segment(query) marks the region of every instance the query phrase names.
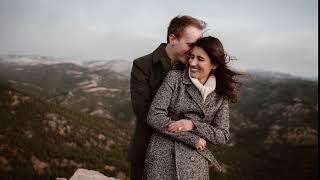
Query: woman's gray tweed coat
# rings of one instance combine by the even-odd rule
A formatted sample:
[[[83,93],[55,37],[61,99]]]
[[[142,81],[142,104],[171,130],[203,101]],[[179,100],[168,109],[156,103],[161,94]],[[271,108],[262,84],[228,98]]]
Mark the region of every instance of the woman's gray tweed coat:
[[[209,94],[204,102],[198,89],[192,83],[189,77],[187,68],[183,71],[174,70],[169,72],[154,98],[148,114],[148,123],[155,131],[152,136],[148,146],[145,163],[145,172],[144,179],[153,180],[169,180],[173,179],[192,180],[209,180],[209,166],[212,165],[220,171],[221,167],[212,154],[207,148],[201,152],[196,151],[195,146],[200,137],[213,144],[225,144],[229,138],[229,110],[228,101],[215,93],[215,90]],[[179,119],[188,119],[192,120],[196,128],[194,130],[186,132],[170,133],[165,130],[167,124],[173,120],[168,113],[177,115]]]

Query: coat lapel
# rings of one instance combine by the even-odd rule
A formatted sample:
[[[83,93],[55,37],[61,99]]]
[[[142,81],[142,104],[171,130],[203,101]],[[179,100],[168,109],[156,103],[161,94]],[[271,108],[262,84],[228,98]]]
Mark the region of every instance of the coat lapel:
[[[202,97],[199,91],[195,86],[191,85],[189,85],[186,89],[187,92],[197,104],[198,104],[202,111],[203,111],[203,106]]]
[[[204,103],[204,108],[208,110],[213,111],[215,112],[219,106],[218,101],[219,103],[219,98],[217,97],[219,97],[216,93],[215,91],[214,91],[210,93],[207,97]]]
[[[189,77],[188,72],[188,68],[186,68],[184,72],[183,81],[184,84],[186,84],[186,90],[187,92],[195,102],[200,108],[203,113],[204,113],[204,107],[203,100],[201,94],[197,88],[193,85]]]

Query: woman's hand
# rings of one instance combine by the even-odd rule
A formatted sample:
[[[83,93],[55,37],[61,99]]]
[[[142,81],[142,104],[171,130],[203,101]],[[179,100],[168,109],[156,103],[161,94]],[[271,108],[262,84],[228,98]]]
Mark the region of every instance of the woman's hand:
[[[181,120],[171,122],[168,124],[166,130],[169,132],[173,133],[186,131],[190,131],[194,129],[195,127],[192,121],[191,120],[183,119],[179,119]]]
[[[195,146],[198,152],[199,151],[203,151],[205,149],[206,145],[206,141],[204,139],[200,138],[196,144],[196,146]]]

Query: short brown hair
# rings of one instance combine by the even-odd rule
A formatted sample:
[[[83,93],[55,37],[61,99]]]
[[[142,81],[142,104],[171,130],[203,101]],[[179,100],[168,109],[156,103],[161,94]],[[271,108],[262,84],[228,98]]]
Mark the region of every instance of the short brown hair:
[[[182,16],[178,15],[171,20],[167,30],[167,43],[169,43],[169,38],[170,34],[174,34],[178,39],[181,37],[184,32],[185,28],[189,26],[193,26],[201,30],[205,29],[206,27],[206,23],[203,21],[190,16],[184,15]]]

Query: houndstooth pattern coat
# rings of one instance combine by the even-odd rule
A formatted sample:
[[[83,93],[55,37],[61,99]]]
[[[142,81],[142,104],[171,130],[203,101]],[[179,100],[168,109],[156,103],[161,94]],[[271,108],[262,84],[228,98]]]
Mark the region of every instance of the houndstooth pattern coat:
[[[206,148],[200,152],[196,151],[195,146],[200,137],[213,144],[225,144],[229,138],[229,110],[228,101],[222,97],[218,95],[214,91],[209,94],[204,102],[198,89],[192,83],[189,77],[187,69],[183,70],[174,70],[169,72],[159,89],[155,97],[149,110],[147,123],[155,130],[150,140],[147,151],[145,163],[145,168],[144,179],[153,180],[169,180],[173,179],[190,180],[209,180],[209,165],[215,166],[216,169],[221,171],[221,167],[210,151]],[[165,130],[167,124],[172,120],[168,114],[169,112],[178,116],[178,119],[188,119],[192,120],[195,126],[194,130],[186,132],[170,133]]]

